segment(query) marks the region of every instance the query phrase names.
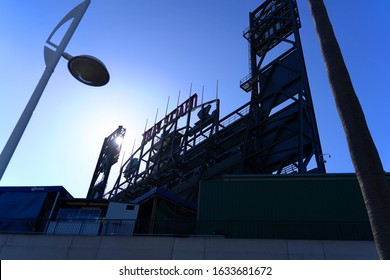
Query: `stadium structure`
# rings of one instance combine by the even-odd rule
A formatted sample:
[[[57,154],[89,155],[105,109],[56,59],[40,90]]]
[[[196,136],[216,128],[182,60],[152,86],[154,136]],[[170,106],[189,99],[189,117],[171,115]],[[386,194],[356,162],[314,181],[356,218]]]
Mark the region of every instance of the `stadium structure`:
[[[194,93],[185,101],[163,118],[144,131],[142,143],[123,164],[121,175],[111,190],[105,192],[107,180],[96,181],[95,171],[88,197],[105,198],[113,201],[130,202],[156,188],[190,203],[197,203],[199,183],[204,180],[217,178],[225,174],[257,174],[326,173],[305,64],[299,32],[301,25],[296,1],[266,1],[250,14],[250,25],[242,34],[249,43],[249,75],[240,81],[240,87],[250,94],[250,100],[226,116],[221,118],[220,113],[220,99],[200,103],[198,94]],[[109,158],[118,158],[119,149],[108,149],[105,145],[97,164],[105,179],[113,162]],[[284,44],[281,52],[267,65],[263,63],[270,51],[276,49]],[[122,133],[123,129],[119,128],[114,134]],[[115,141],[111,134],[111,142]]]
[[[126,129],[121,126],[104,139],[86,198],[74,198],[61,186],[44,187],[4,188],[0,190],[0,237],[5,240],[0,248],[0,257],[4,259],[32,258],[91,259],[241,259],[327,259],[378,259],[366,210],[355,174],[327,174],[304,59],[299,31],[301,24],[296,0],[267,0],[249,14],[249,27],[242,32],[249,45],[249,74],[239,82],[240,88],[249,94],[249,101],[225,116],[220,116],[220,99],[205,101],[196,93],[190,93],[188,98],[143,132],[141,145],[132,151],[131,155],[121,163],[120,174],[111,188],[107,186],[111,168],[118,160]],[[19,233],[43,233],[43,235],[21,235]],[[9,209],[21,209],[11,215]]]
[[[139,206],[136,232],[152,234],[181,234],[227,232],[218,226],[212,229],[201,230],[198,225],[209,218],[201,213],[205,206],[198,198],[208,199],[199,193],[203,183],[203,194],[208,191],[205,186],[207,182],[228,176],[241,175],[252,175],[325,174],[325,163],[322,151],[304,59],[299,31],[301,25],[296,0],[267,0],[249,15],[249,27],[243,31],[243,36],[249,43],[249,74],[239,82],[240,88],[250,95],[249,101],[224,117],[220,117],[220,102],[218,98],[206,102],[196,93],[190,93],[189,97],[161,119],[145,129],[141,144],[120,167],[120,174],[111,189],[107,190],[107,177],[113,164],[118,161],[121,144],[116,143],[116,139],[124,137],[125,129],[121,126],[105,139],[86,199],[104,199],[119,203],[132,203]],[[239,218],[246,220],[245,216],[257,210],[253,209]],[[261,196],[261,188],[258,188],[256,196]],[[214,198],[221,201],[221,196]]]

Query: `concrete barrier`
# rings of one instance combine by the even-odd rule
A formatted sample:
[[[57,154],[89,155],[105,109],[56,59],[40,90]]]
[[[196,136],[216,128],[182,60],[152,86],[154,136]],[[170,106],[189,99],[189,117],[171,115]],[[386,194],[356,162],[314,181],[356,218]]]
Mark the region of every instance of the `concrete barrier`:
[[[358,260],[376,260],[378,256],[373,241],[335,241],[313,240],[276,240],[254,239],[230,239],[218,237],[171,237],[127,236],[70,236],[14,234],[0,234],[0,260],[39,260],[43,259],[52,260],[79,260],[83,259],[92,260],[98,259],[109,260],[165,260],[174,259],[181,260],[185,259],[192,260],[226,260],[261,259],[274,260],[302,259]]]

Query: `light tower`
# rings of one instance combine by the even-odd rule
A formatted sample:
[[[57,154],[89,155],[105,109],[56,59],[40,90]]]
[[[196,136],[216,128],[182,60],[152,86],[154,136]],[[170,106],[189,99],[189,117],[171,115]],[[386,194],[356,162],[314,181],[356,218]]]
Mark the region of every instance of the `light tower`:
[[[248,121],[247,133],[243,165],[243,172],[250,171],[252,166],[260,169],[264,173],[305,173],[309,171],[308,166],[314,157],[316,164],[311,166],[313,172],[325,173],[325,169],[320,142],[302,49],[299,31],[301,25],[296,0],[267,0],[250,14],[250,27],[244,31],[244,37],[249,41],[250,55],[250,74],[240,82],[240,87],[247,92],[251,92],[251,117]],[[273,53],[272,61],[264,65],[265,59],[269,57],[272,50],[280,53],[276,58]]]
[[[103,197],[111,167],[118,161],[123,141],[126,131],[127,130],[120,125],[114,132],[104,139],[102,147],[96,166],[87,195],[86,199],[102,199]]]

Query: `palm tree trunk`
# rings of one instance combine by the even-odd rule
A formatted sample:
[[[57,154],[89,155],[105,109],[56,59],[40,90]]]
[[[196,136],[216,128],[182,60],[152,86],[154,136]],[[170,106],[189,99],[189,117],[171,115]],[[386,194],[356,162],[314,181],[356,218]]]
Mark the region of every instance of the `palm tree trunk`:
[[[345,133],[351,157],[367,210],[370,223],[374,239],[378,254],[381,259],[390,259],[390,189],[387,183],[384,170],[377,150],[368,128],[362,108],[356,95],[346,66],[325,7],[323,0],[308,0],[311,10],[327,71],[329,80],[337,108]]]

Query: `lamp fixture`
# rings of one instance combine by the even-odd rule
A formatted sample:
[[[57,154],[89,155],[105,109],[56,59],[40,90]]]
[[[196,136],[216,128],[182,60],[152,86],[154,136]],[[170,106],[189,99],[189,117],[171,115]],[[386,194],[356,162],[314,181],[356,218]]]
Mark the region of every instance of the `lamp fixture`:
[[[68,68],[70,72],[73,76],[75,78],[79,81],[87,85],[92,86],[98,87],[106,85],[109,81],[110,78],[109,73],[104,64],[98,59],[92,56],[88,55],[81,55],[79,56],[71,57],[68,62]]]

